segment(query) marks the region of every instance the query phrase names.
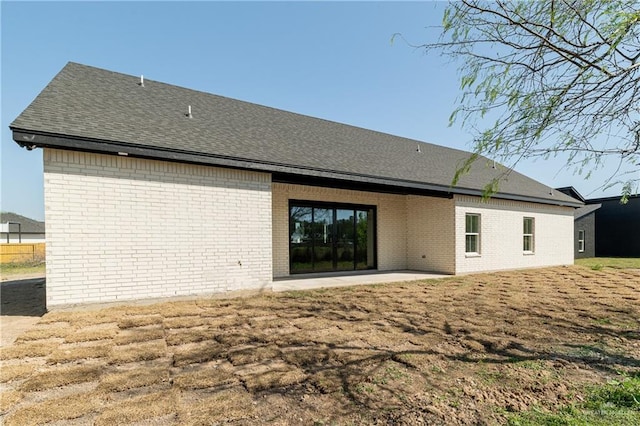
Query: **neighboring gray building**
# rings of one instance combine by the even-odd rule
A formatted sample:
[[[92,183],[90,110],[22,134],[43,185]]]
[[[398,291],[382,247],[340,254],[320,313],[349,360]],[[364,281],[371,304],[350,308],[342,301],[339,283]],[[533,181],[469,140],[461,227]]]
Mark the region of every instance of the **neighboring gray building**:
[[[40,243],[45,242],[45,223],[31,219],[21,215],[10,212],[0,212],[0,243]]]
[[[588,258],[596,256],[596,211],[602,206],[599,204],[592,204],[577,208],[574,212],[574,255],[576,259],[581,258]],[[561,188],[556,189],[582,202],[586,202],[580,193],[573,187],[565,187]]]
[[[512,170],[490,201],[482,198],[484,184],[508,171],[484,157],[478,160],[456,186],[450,185],[455,171],[471,153],[152,81],[69,62],[10,126],[15,142],[28,149],[43,148],[47,239],[47,305],[52,305],[212,293],[246,289],[270,289],[274,280],[297,274],[405,270],[434,271],[451,274],[572,264],[574,257],[572,240],[574,209],[583,203]]]

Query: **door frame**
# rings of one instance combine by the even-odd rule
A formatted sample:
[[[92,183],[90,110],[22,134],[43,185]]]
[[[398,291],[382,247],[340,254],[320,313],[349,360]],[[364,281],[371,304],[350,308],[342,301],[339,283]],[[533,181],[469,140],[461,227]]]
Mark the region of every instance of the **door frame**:
[[[295,275],[309,273],[319,273],[354,272],[370,270],[376,270],[378,262],[377,235],[377,206],[364,204],[338,202],[334,202],[307,200],[289,199],[288,208],[288,232],[289,250],[288,254],[289,262],[289,275]],[[293,265],[291,253],[293,248],[293,243],[291,237],[292,224],[291,219],[291,210],[292,206],[327,209],[332,209],[332,256],[333,266],[331,270],[327,271],[317,271],[313,270],[313,250],[315,246],[312,240],[312,271],[306,271],[294,272],[292,267]],[[337,226],[336,220],[337,210],[341,210],[366,211],[371,211],[373,214],[373,227],[372,225],[373,234],[371,237],[373,240],[373,266],[366,269],[357,269],[356,251],[354,248],[354,268],[350,270],[339,270],[336,268],[337,264],[337,239],[335,238]],[[357,219],[354,213],[354,221]]]

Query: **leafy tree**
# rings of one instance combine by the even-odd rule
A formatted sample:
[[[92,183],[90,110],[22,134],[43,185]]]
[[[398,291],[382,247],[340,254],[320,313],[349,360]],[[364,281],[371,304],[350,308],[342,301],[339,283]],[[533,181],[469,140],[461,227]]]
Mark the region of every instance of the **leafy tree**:
[[[512,167],[524,158],[566,155],[568,166],[587,177],[606,162],[615,161],[618,167],[602,187],[622,186],[623,200],[638,189],[640,181],[640,0],[598,0],[494,1],[461,0],[449,3],[444,13],[442,34],[438,42],[421,45],[428,51],[437,50],[459,63],[461,95],[459,105],[452,114],[450,121],[473,131],[475,155],[457,171],[456,182],[480,154],[511,163]],[[499,182],[498,178],[486,186],[487,193],[496,192]],[[490,123],[487,128],[476,128],[480,120]]]

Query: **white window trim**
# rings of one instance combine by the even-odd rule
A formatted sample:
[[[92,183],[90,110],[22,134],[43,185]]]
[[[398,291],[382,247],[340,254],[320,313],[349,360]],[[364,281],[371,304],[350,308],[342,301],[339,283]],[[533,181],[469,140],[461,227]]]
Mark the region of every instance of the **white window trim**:
[[[583,253],[585,250],[585,230],[578,230],[578,251],[579,253]],[[580,236],[582,233],[582,238],[580,238]]]
[[[481,257],[481,215],[477,213],[465,213],[465,238],[464,242],[465,248],[465,257]],[[476,216],[478,219],[478,232],[467,232],[466,226],[467,220],[467,216]],[[477,236],[476,251],[467,252],[466,243],[467,236]]]
[[[523,226],[525,220],[530,219],[532,224],[531,228],[531,233],[529,234],[524,233],[524,229],[523,232],[523,247],[524,245],[524,238],[528,236],[529,237],[531,238],[531,250],[524,250],[524,246],[523,249],[523,254],[528,255],[536,254],[535,253],[535,218],[531,217],[524,217],[523,220]]]

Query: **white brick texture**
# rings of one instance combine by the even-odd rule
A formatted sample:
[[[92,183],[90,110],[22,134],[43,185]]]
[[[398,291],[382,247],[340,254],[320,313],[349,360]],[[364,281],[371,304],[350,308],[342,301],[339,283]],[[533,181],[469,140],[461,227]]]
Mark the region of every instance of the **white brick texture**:
[[[479,197],[457,196],[453,199],[391,194],[277,183],[271,183],[271,174],[125,157],[44,149],[47,280],[47,303],[49,307],[76,303],[101,302],[189,295],[200,295],[238,290],[271,288],[273,278],[289,276],[289,200],[322,201],[376,206],[377,264],[380,271],[407,269],[448,273],[462,273],[567,264],[573,263],[573,209],[522,202],[495,200],[484,202]],[[480,255],[472,257],[465,253],[465,213],[481,215]],[[535,218],[535,253],[523,253],[523,217]]]
[[[491,200],[484,202],[479,197],[455,196],[456,256],[456,273],[463,273],[573,264],[574,257],[573,246],[573,208],[503,200]],[[465,254],[465,217],[467,213],[480,214],[480,251],[479,256]],[[535,219],[534,240],[534,253],[523,252],[523,217],[530,217]]]
[[[415,196],[409,196],[407,201],[408,213],[408,245],[407,256],[408,268],[412,270],[427,271],[454,274],[455,270],[455,236],[454,201],[450,199]]]
[[[270,287],[272,279],[271,178],[270,174],[141,159],[46,149],[44,154],[45,208],[47,244],[47,305],[114,301],[182,295],[191,295]]]

